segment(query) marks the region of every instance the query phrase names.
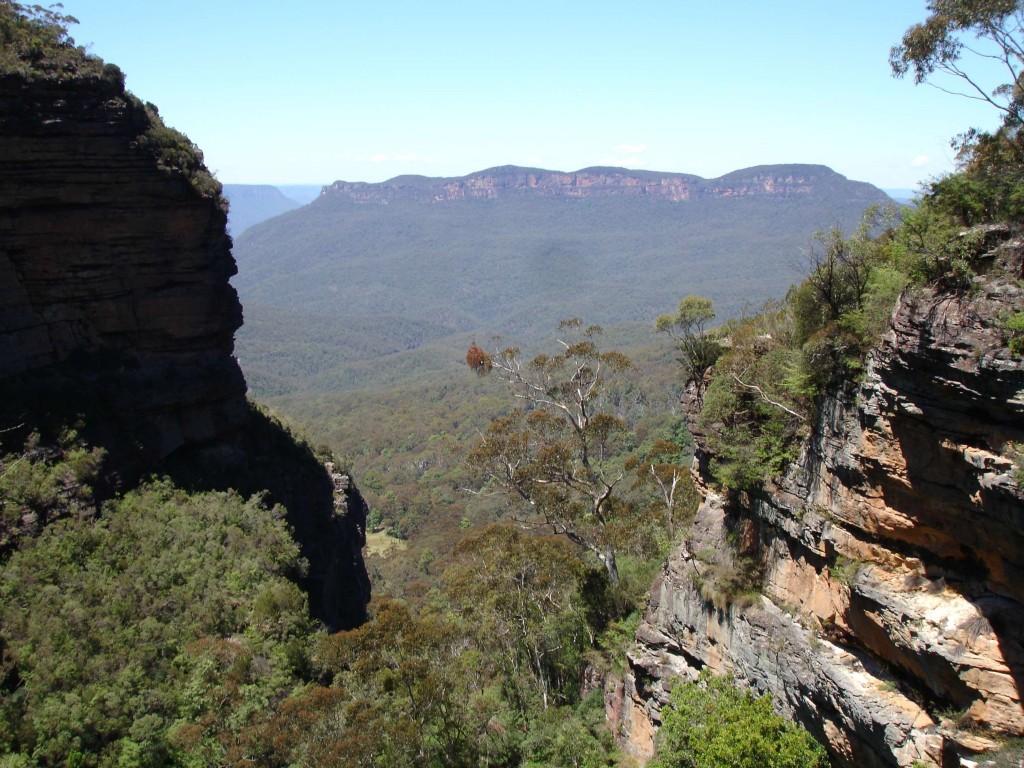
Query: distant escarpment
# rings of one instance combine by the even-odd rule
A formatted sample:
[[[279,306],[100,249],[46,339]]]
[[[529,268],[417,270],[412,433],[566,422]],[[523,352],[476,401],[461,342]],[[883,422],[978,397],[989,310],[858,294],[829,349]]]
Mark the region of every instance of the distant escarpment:
[[[644,323],[678,301],[678,289],[711,297],[721,316],[737,315],[770,299],[780,299],[799,276],[801,257],[814,232],[835,225],[853,230],[867,206],[889,202],[883,191],[817,165],[763,166],[705,182],[696,176],[616,169],[590,169],[570,174],[509,167],[448,179],[403,176],[380,184],[335,183],[308,205],[252,226],[237,238],[234,251],[241,270],[234,282],[246,307],[247,323],[238,336],[239,355],[251,386],[265,397],[295,390],[294,370],[307,372],[301,386],[322,391],[363,386],[373,359],[385,353],[418,356],[417,366],[462,359],[466,337],[489,338],[495,333],[527,344],[543,339],[562,318],[578,316],[598,324]]]
[[[233,353],[234,333],[242,324],[242,308],[229,280],[236,272],[220,186],[203,166],[201,153],[185,136],[163,125],[155,109],[125,91],[119,69],[100,63],[70,74],[13,70],[0,73],[0,442],[16,451],[33,431],[56,438],[64,426],[73,426],[88,443],[104,449],[106,457],[98,494],[122,491],[151,471],[170,475],[182,485],[198,488],[234,488],[246,493],[269,491],[269,502],[284,504],[310,570],[303,578],[315,613],[331,626],[353,626],[363,620],[369,587],[360,552],[367,509],[348,479],[324,466],[324,460],[246,402],[246,383]]]
[[[228,227],[233,236],[239,235],[250,226],[299,207],[300,203],[288,197],[277,188],[269,185],[224,184],[223,193],[230,203],[228,219]]]
[[[819,194],[829,188],[853,184],[827,167],[819,165],[793,164],[760,166],[733,172],[716,179],[708,180],[695,175],[633,170],[611,167],[589,167],[571,173],[513,166],[502,166],[455,178],[432,178],[420,176],[401,176],[379,183],[337,181],[324,189],[321,196],[338,196],[359,203],[385,203],[398,200],[428,202],[475,199],[493,200],[513,196],[527,196],[569,199],[588,199],[612,197],[632,197],[658,199],[676,202],[710,198],[739,197],[789,197]],[[855,193],[870,194],[874,187],[861,183]]]
[[[818,422],[798,459],[783,475],[756,492],[728,495],[708,489],[690,540],[673,554],[655,584],[623,687],[609,698],[609,708],[628,747],[642,757],[650,754],[661,710],[673,681],[709,667],[773,698],[776,705],[827,744],[837,765],[860,766],[956,765],[1004,737],[1024,734],[1024,505],[1020,447],[1024,440],[1024,364],[1005,346],[1004,319],[1022,310],[1020,235],[1010,231],[988,256],[994,266],[970,287],[952,293],[926,288],[900,298],[884,340],[869,357],[863,379],[823,403]],[[755,563],[763,577],[761,593],[724,605],[707,599],[708,562],[723,551]],[[712,457],[698,444],[698,467]]]

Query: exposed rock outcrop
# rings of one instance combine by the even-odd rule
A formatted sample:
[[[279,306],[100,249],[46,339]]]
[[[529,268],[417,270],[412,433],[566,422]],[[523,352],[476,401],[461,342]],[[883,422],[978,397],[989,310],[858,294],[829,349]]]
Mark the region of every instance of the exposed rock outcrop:
[[[28,399],[28,409],[52,410],[58,406],[101,414],[109,436],[131,433],[125,458],[146,465],[187,444],[213,441],[242,425],[246,419],[245,382],[232,353],[234,332],[242,323],[241,307],[228,279],[236,272],[220,197],[199,192],[186,175],[163,167],[154,152],[139,143],[154,125],[145,106],[125,93],[119,80],[95,77],[61,80],[0,76],[0,386],[7,402]]]
[[[267,492],[269,504],[283,504],[310,570],[298,578],[309,593],[312,611],[330,627],[352,627],[364,620],[370,587],[360,551],[365,541],[366,504],[348,478],[325,467],[323,459],[246,401],[246,384],[233,353],[234,333],[242,323],[241,306],[229,280],[236,271],[220,188],[202,165],[202,155],[184,136],[162,125],[154,109],[125,92],[118,69],[90,66],[79,76],[0,75],[0,439],[23,440],[31,429],[59,428],[82,420],[85,440],[106,450],[103,494],[128,486],[149,471],[168,475],[185,488],[234,488],[245,494]]]
[[[851,182],[824,166],[794,164],[756,167],[730,173],[717,179],[707,180],[695,175],[632,170],[608,167],[594,167],[566,173],[541,169],[503,166],[456,178],[431,178],[419,176],[400,176],[381,183],[350,182],[338,181],[324,189],[321,195],[345,198],[353,202],[383,204],[393,201],[443,202],[457,200],[489,200],[512,196],[532,196],[548,198],[575,199],[614,197],[638,197],[679,202],[711,197],[789,197],[810,195],[826,186],[847,186],[847,194],[862,195],[867,204],[882,197],[882,193],[867,183]]]
[[[1004,232],[1010,239],[989,254],[995,264],[969,291],[948,294],[928,289],[901,297],[888,334],[869,359],[866,375],[856,388],[826,401],[818,424],[799,461],[762,492],[725,499],[710,491],[698,514],[694,538],[672,555],[655,586],[622,689],[610,697],[609,711],[630,751],[649,756],[660,712],[674,679],[694,677],[705,665],[771,696],[779,709],[799,721],[826,744],[839,765],[860,766],[959,765],[962,757],[992,746],[992,737],[1024,734],[1024,684],[1024,515],[1018,446],[1024,442],[1024,365],[1010,354],[1001,331],[1001,319],[1024,308],[1024,293],[1019,286],[1022,245],[1019,236]],[[750,605],[715,606],[700,589],[703,549],[722,549],[730,530],[764,570],[763,591]]]

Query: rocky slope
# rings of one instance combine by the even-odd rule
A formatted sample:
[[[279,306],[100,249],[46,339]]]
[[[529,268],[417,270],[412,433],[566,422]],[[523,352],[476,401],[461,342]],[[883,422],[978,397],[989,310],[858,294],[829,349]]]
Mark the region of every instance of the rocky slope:
[[[119,69],[90,66],[74,77],[0,72],[0,441],[21,441],[34,429],[50,430],[81,421],[86,440],[107,450],[105,493],[124,488],[149,471],[167,472],[184,485],[270,492],[270,501],[283,503],[311,568],[305,582],[313,610],[331,626],[352,626],[363,620],[370,589],[360,553],[367,508],[349,479],[328,471],[312,452],[246,403],[246,384],[233,353],[234,334],[242,322],[242,308],[229,280],[236,271],[220,188],[202,164],[202,154],[182,135],[164,126],[153,108],[125,92]]]
[[[398,200],[433,202],[473,199],[497,199],[512,196],[576,199],[615,197],[631,197],[657,199],[678,202],[717,197],[786,197],[811,195],[823,188],[854,184],[857,188],[851,194],[878,195],[872,185],[852,183],[825,166],[792,164],[755,167],[734,172],[714,180],[707,180],[695,175],[631,170],[611,167],[590,167],[570,173],[505,165],[457,178],[431,178],[419,176],[401,176],[379,183],[337,181],[323,190],[322,196],[346,198],[354,202],[381,204]]]
[[[609,712],[628,748],[639,757],[651,755],[660,710],[674,681],[707,666],[765,694],[827,744],[838,765],[855,766],[961,765],[972,754],[993,746],[999,737],[1024,733],[1021,692],[1024,681],[1024,509],[1019,446],[1024,440],[1024,365],[1008,353],[999,320],[1022,309],[1020,235],[1003,232],[1004,243],[989,254],[988,274],[977,277],[972,291],[951,294],[929,290],[901,297],[885,340],[870,358],[866,374],[856,388],[829,400],[799,461],[761,493],[726,498],[708,489],[690,541],[674,553],[656,582],[624,684],[609,697]],[[708,553],[732,552],[727,540],[758,563],[764,575],[761,595],[717,607],[700,587],[709,576]]]

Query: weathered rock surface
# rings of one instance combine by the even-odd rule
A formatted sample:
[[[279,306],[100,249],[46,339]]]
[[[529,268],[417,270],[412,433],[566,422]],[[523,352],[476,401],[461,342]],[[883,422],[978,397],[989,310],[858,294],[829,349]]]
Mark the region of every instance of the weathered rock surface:
[[[772,697],[779,710],[799,721],[827,745],[838,764],[852,766],[960,765],[961,758],[994,745],[990,737],[1024,734],[1021,692],[1024,687],[1024,519],[1018,446],[1024,442],[1024,364],[1010,355],[999,328],[1000,318],[1022,309],[1020,237],[1013,236],[989,255],[997,263],[967,292],[952,294],[927,290],[900,298],[888,335],[870,358],[866,376],[856,389],[829,400],[800,460],[762,493],[724,500],[710,491],[698,515],[694,538],[674,553],[656,583],[622,689],[610,695],[609,712],[629,750],[643,758],[653,753],[652,737],[673,681],[709,667]],[[729,531],[744,531],[764,574],[763,593],[749,606],[716,607],[701,591],[702,548],[722,550]]]
[[[397,200],[429,202],[475,199],[489,200],[518,195],[568,199],[615,197],[642,197],[678,202],[711,197],[781,197],[808,196],[827,186],[846,187],[846,194],[863,195],[866,201],[875,201],[880,195],[878,190],[866,183],[851,182],[823,165],[793,165],[760,166],[734,172],[714,180],[707,180],[695,175],[631,170],[607,167],[594,167],[566,173],[541,169],[503,166],[456,178],[431,178],[419,176],[402,176],[380,183],[350,182],[338,181],[324,189],[322,195],[346,198],[354,202],[383,204]]]
[[[106,493],[154,470],[192,488],[234,488],[245,494],[267,491],[269,504],[283,504],[310,570],[301,578],[314,613],[330,627],[352,627],[364,620],[370,587],[360,551],[365,541],[366,504],[348,478],[326,467],[320,458],[245,400],[246,384],[233,353],[234,333],[242,323],[241,305],[228,279],[236,272],[222,197],[191,142],[160,124],[154,110],[125,92],[118,73],[63,79],[0,74],[0,439],[22,440],[30,430],[83,422],[86,441],[106,449]]]
[[[0,78],[0,386],[5,394],[33,395],[41,385],[52,401],[100,410],[124,427],[132,420],[146,427],[133,430],[134,450],[144,462],[159,459],[188,443],[210,442],[240,426],[245,421],[245,382],[232,353],[234,332],[242,323],[241,307],[228,279],[236,272],[220,199],[200,194],[184,175],[160,168],[152,152],[139,146],[139,138],[151,125],[144,106],[126,95],[120,83],[97,78],[68,80],[26,79],[13,75]]]

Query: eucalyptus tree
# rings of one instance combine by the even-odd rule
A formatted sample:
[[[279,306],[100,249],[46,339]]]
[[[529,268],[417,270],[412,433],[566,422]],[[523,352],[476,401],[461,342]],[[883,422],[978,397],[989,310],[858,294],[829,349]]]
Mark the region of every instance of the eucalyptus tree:
[[[618,351],[602,351],[598,345],[600,326],[585,327],[578,317],[559,323],[558,353],[524,360],[519,349],[513,346],[490,355],[474,344],[467,354],[467,364],[479,373],[498,375],[521,405],[509,415],[495,419],[469,454],[469,464],[493,487],[500,489],[509,501],[514,518],[524,525],[544,528],[565,537],[592,554],[602,563],[613,586],[619,583],[616,548],[627,537],[637,509],[620,494],[620,486],[626,474],[622,458],[624,442],[629,433],[624,420],[614,413],[614,399],[607,396],[612,382],[631,368],[630,360]]]

